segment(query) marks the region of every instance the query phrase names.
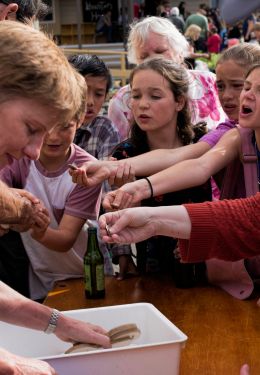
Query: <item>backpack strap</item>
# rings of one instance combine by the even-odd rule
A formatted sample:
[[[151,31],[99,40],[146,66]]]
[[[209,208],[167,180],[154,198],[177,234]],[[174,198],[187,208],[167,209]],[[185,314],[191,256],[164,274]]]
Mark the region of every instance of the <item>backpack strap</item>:
[[[242,173],[243,176],[243,168],[241,160],[237,158],[231,162],[225,169],[224,179],[223,180],[221,188],[220,198],[221,200],[226,199],[231,199],[240,198],[237,194],[237,190],[236,189],[241,177],[240,177]]]
[[[246,191],[246,196],[249,197],[256,194],[259,191],[257,173],[257,157],[255,148],[253,142],[253,133],[251,129],[245,129],[238,127],[241,137],[242,142],[241,143],[242,150],[241,158],[243,163],[244,171],[244,175]]]

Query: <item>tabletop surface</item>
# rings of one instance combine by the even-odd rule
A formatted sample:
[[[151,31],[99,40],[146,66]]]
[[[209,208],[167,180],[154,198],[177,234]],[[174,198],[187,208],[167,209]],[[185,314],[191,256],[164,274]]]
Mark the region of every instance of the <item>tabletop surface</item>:
[[[260,307],[256,305],[257,298],[244,301],[237,300],[221,290],[210,286],[187,289],[177,289],[170,278],[159,276],[142,276],[119,281],[112,277],[106,277],[106,298],[95,300],[86,299],[84,293],[84,279],[65,280],[57,283],[55,288],[48,295],[43,304],[62,310],[70,310],[143,302],[151,303],[157,308],[174,324],[189,337],[181,356],[180,375],[239,375],[239,370],[242,364],[249,363],[251,370],[250,375],[260,375]]]

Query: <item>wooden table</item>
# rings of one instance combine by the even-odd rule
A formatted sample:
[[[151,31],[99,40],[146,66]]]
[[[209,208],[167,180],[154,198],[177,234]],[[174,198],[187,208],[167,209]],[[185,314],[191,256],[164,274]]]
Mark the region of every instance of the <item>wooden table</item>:
[[[189,337],[185,348],[182,352],[180,372],[181,375],[239,375],[239,370],[242,364],[249,363],[251,370],[251,375],[260,375],[260,308],[256,303],[257,299],[242,301],[237,300],[221,290],[213,287],[206,287],[187,289],[178,289],[174,287],[172,280],[161,277],[146,277],[133,278],[122,281],[118,281],[112,277],[106,278],[106,298],[98,300],[87,300],[84,295],[84,284],[82,279],[72,280],[57,283],[56,287],[49,294],[44,303],[49,306],[62,310],[66,310],[97,307],[129,303],[146,302],[152,303],[171,321]]]

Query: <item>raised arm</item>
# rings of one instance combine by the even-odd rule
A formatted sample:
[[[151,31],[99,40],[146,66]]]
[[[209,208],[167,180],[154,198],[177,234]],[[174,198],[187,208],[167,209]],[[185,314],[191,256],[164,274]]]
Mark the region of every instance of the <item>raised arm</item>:
[[[161,149],[155,150],[133,157],[122,160],[88,162],[75,171],[70,170],[74,182],[89,187],[93,186],[102,182],[108,180],[111,185],[119,186],[129,181],[133,180],[133,176],[149,176],[184,160],[189,159],[196,158],[202,155],[210,149],[210,145],[206,142],[200,142],[195,144],[189,145],[176,149]]]
[[[232,129],[221,138],[217,145],[199,158],[190,160],[186,160],[149,177],[152,187],[153,193],[151,187],[146,179],[141,179],[131,183],[126,184],[119,189],[115,191],[108,193],[103,202],[104,208],[109,209],[130,207],[151,196],[151,192],[155,196],[184,189],[203,184],[213,175],[226,166],[239,155],[240,145],[240,135],[237,129]]]
[[[197,142],[199,143],[187,145],[176,149],[159,149],[155,150],[127,159],[130,164],[134,168],[136,176],[148,176],[156,173],[187,159],[198,158],[210,149],[209,143],[204,142]]]
[[[228,200],[190,204],[179,206],[153,207],[142,207],[125,209],[120,211],[106,213],[100,217],[99,222],[100,223],[101,235],[104,241],[122,243],[138,242],[156,235],[162,235],[175,237],[180,239],[180,248],[181,258],[186,262],[198,262],[213,258],[231,261],[257,256],[260,252],[260,226],[258,217],[260,206],[260,193],[255,194],[257,195],[248,198],[233,200]]]
[[[186,160],[150,177],[150,180],[153,186],[154,191],[154,195],[157,195],[172,191],[178,191],[187,188],[200,185],[204,183],[212,176],[228,165],[234,159],[239,156],[240,146],[240,135],[237,129],[232,129],[222,137],[215,147],[214,147],[197,159]]]
[[[156,235],[162,235],[188,239],[190,235],[191,225],[190,219],[184,206],[163,206],[159,207],[141,207],[126,209],[119,211],[106,213],[99,218],[102,239],[106,242],[128,243],[139,242]]]

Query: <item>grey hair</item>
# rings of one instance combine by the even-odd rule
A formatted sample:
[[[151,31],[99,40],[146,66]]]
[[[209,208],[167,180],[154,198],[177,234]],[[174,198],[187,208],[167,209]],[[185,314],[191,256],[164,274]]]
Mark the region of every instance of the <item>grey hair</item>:
[[[179,62],[183,62],[184,58],[188,55],[188,43],[184,36],[181,34],[171,21],[165,18],[153,16],[149,16],[137,22],[133,22],[130,26],[130,31],[128,39],[128,61],[134,64],[138,64],[136,53],[136,49],[141,45],[148,39],[151,32],[167,38],[169,45],[172,50],[178,57]]]

